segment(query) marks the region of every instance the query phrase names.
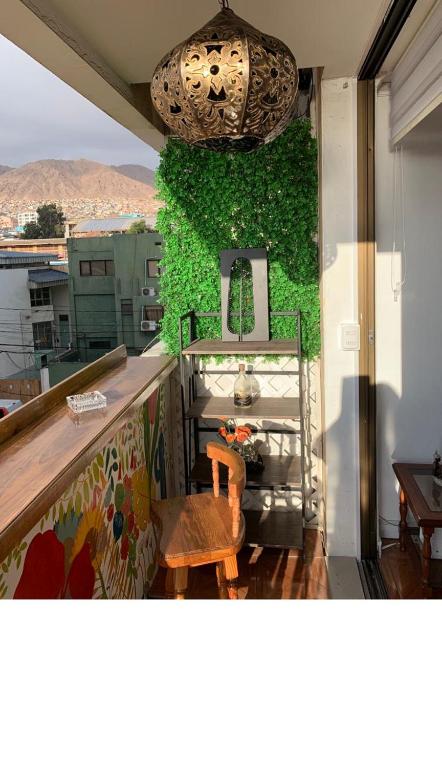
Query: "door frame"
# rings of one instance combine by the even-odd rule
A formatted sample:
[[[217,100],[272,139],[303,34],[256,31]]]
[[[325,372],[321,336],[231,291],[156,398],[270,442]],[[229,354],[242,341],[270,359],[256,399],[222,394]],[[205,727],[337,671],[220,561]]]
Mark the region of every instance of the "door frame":
[[[357,90],[357,202],[358,236],[358,307],[361,341],[359,355],[359,439],[361,560],[375,560],[378,555],[377,474],[376,449],[376,420],[375,311],[375,266],[376,244],[375,199],[375,111],[376,79],[387,56],[394,44],[415,5],[418,0],[393,0],[380,26],[359,72]]]
[[[374,152],[375,130],[375,80],[358,81],[357,90],[357,168],[358,232],[358,309],[360,329],[359,372],[359,435],[361,559],[377,558],[377,493],[376,460],[376,377],[375,354],[375,255],[376,251],[375,232],[375,171]]]

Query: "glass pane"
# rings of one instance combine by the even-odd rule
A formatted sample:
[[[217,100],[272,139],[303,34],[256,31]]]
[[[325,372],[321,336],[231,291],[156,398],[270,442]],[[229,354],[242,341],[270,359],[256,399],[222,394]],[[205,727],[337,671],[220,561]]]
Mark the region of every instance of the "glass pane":
[[[33,329],[34,345],[36,350],[44,349],[48,349],[52,347],[52,326],[51,322],[42,322],[38,323],[33,323]]]
[[[91,261],[91,275],[94,276],[105,276],[105,261],[103,260],[99,260],[95,261]]]
[[[128,315],[132,316],[133,314],[133,304],[132,300],[127,300],[129,301],[122,301],[121,304],[121,311],[122,315]]]
[[[91,274],[91,265],[90,261],[80,261],[80,275],[85,276],[87,276]]]
[[[106,260],[105,265],[105,267],[106,275],[110,276],[114,276],[114,261],[112,260]]]
[[[144,313],[143,319],[149,321],[153,321],[158,322],[162,319],[163,315],[163,306],[154,307],[156,306],[143,306],[143,315]]]
[[[156,260],[148,260],[147,263],[147,268],[148,276],[151,278],[155,278],[159,276],[159,268],[160,262]]]

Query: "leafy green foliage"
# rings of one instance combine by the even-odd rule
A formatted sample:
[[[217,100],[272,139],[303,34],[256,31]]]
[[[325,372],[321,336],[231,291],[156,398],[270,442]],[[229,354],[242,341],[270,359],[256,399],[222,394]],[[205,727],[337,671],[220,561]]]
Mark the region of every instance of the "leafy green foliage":
[[[64,232],[64,227],[65,217],[62,208],[54,203],[42,204],[37,208],[38,222],[30,222],[25,225],[22,235],[22,239],[37,239],[63,237]]]
[[[164,239],[161,285],[161,302],[166,307],[162,327],[162,336],[170,353],[179,353],[178,317],[191,309],[198,311],[220,311],[220,293],[219,252],[224,249],[266,247],[269,259],[269,292],[270,310],[277,311],[301,309],[303,325],[303,354],[312,359],[320,350],[317,232],[317,151],[309,120],[297,120],[278,139],[250,154],[223,154],[192,147],[176,139],[170,139],[162,153],[157,179],[159,195],[166,205],[157,215],[157,226]],[[271,318],[271,333],[274,338],[288,338],[294,335],[293,318]],[[200,337],[220,338],[221,324],[217,318],[200,318],[197,323]]]
[[[144,219],[138,220],[133,222],[127,230],[127,234],[141,234],[153,231],[149,228]]]
[[[41,231],[39,226],[37,222],[32,221],[25,224],[23,228],[23,232],[21,234],[21,239],[26,239],[28,240],[33,239],[37,239],[41,238]]]
[[[246,334],[251,332],[255,326],[254,315],[253,286],[252,270],[250,261],[246,259],[240,258],[234,262],[231,272],[230,284],[229,307],[228,329],[232,332],[238,334]]]

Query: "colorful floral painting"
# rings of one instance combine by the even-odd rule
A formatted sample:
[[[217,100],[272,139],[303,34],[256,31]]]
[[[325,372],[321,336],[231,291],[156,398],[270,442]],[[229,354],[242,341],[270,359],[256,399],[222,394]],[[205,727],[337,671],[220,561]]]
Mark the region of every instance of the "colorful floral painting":
[[[80,599],[139,598],[144,595],[155,574],[155,535],[151,520],[150,508],[152,499],[166,496],[167,469],[164,389],[160,387],[104,448],[86,469],[47,512],[39,522],[0,565],[0,598],[37,599],[75,598]]]

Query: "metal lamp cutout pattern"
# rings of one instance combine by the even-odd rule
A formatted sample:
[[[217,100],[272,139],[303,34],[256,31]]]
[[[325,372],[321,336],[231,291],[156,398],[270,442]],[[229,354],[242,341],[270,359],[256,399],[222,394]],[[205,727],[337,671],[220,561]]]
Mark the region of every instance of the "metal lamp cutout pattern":
[[[277,39],[261,32],[239,17],[229,8],[227,0],[223,0],[221,12],[184,42],[178,45],[160,61],[154,73],[151,85],[152,103],[171,133],[190,144],[217,151],[251,151],[272,140],[282,133],[295,114],[299,79],[295,58],[286,45]]]

